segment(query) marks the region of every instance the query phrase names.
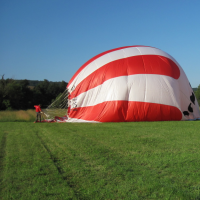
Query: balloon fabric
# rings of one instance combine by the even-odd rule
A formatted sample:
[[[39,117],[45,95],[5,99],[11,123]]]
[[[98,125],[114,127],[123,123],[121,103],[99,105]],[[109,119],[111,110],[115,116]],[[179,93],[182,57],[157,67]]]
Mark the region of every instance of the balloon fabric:
[[[167,121],[194,120],[200,118],[199,106],[189,82],[182,68],[173,57],[161,50],[153,47],[145,46],[127,46],[110,50],[102,53],[94,57],[88,61],[77,71],[69,82],[67,87],[69,93],[68,118],[67,122],[120,122],[143,121]]]

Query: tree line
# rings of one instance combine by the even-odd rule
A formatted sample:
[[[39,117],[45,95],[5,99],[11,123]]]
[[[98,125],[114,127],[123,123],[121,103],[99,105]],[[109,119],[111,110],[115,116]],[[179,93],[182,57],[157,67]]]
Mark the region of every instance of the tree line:
[[[9,79],[4,79],[4,75],[0,80],[0,110],[8,110],[17,109],[15,110],[24,109],[22,110],[28,109],[32,109],[34,105],[36,105],[41,104],[43,108],[45,108],[52,103],[57,96],[65,91],[67,84],[68,83],[64,81],[60,82],[51,82],[45,79],[42,81],[19,80]],[[198,87],[193,89],[196,97],[199,104],[200,106],[200,84]]]
[[[200,84],[198,87],[194,92],[199,105],[200,107]]]
[[[35,104],[36,105],[41,104],[43,108],[45,108],[52,103],[57,96],[65,91],[67,84],[68,83],[64,81],[60,82],[51,82],[45,79],[43,80],[45,81],[34,81],[34,85],[31,85],[32,82],[28,80],[20,80],[8,79],[4,79],[3,75],[0,81],[0,110],[17,110],[21,109],[24,110],[29,109],[33,109]]]

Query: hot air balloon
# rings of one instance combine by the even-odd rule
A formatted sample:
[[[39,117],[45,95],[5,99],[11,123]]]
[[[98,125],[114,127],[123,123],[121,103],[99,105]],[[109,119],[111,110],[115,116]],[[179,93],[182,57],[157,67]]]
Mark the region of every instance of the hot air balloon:
[[[93,57],[88,61],[77,71],[69,82],[67,87],[69,94],[68,122],[121,122],[144,121],[169,121],[192,120],[200,118],[199,106],[189,82],[182,68],[173,57],[161,50],[153,47],[145,46],[127,46],[106,51]]]

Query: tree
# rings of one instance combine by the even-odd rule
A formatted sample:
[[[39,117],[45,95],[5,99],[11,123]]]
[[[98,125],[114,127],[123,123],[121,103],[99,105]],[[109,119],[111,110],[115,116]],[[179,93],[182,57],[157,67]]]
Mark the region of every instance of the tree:
[[[66,87],[67,83],[63,81],[61,82],[49,82],[49,81],[45,79],[44,81],[38,81],[39,83],[33,88],[35,89],[30,89],[29,86],[30,84],[28,80],[22,80],[4,79],[4,74],[0,80],[0,110],[13,109],[26,109],[33,108],[34,105],[42,104],[43,107],[46,107],[50,105],[52,101],[52,99],[54,99],[61,93],[63,93]]]
[[[197,99],[199,106],[200,104],[200,85],[199,85],[195,93],[195,95]]]
[[[3,75],[1,80],[0,81],[0,110],[4,110],[9,108],[10,109],[11,107],[10,100],[8,96],[9,92],[8,93],[8,88],[9,84],[10,84],[15,80],[11,79],[4,79],[4,75]]]
[[[32,107],[33,95],[33,91],[28,87],[29,85],[29,81],[25,79],[26,80],[21,80],[19,84],[20,84],[20,90],[22,95],[21,100],[23,103],[21,107],[23,109],[27,109]]]

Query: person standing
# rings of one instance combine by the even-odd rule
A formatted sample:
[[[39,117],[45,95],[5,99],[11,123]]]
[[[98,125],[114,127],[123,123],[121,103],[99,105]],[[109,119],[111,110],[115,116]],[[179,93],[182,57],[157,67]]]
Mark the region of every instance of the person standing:
[[[39,104],[40,105],[36,105],[34,106],[36,110],[36,118],[35,122],[36,122],[40,121],[41,123],[41,113],[42,109],[41,111],[41,105]]]

